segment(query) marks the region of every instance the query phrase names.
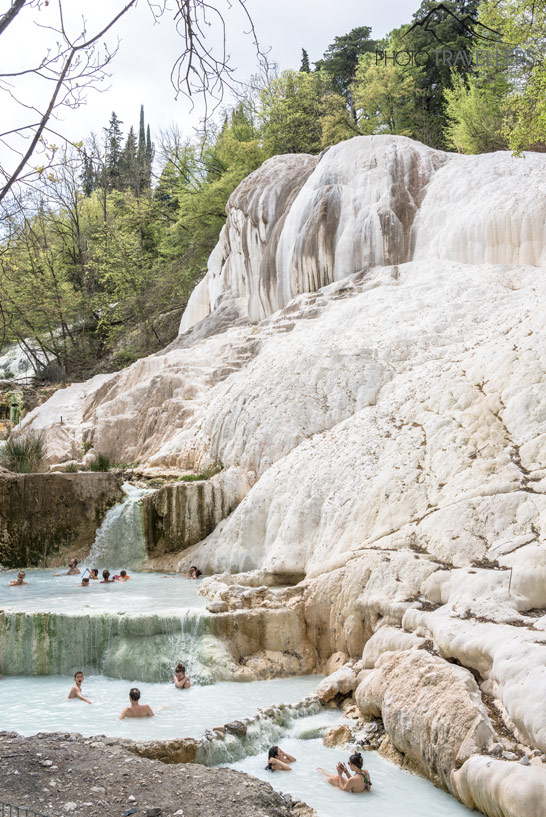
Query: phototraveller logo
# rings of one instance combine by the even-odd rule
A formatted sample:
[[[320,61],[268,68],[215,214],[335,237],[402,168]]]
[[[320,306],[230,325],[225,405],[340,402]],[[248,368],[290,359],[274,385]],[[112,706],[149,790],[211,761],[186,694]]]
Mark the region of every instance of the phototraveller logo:
[[[402,37],[403,39],[416,29],[420,28],[427,32],[441,45],[449,45],[442,38],[443,23],[450,20],[455,22],[454,28],[460,36],[466,36],[471,40],[495,43],[499,43],[501,36],[499,32],[474,19],[468,14],[461,18],[457,15],[443,3],[439,5],[429,11],[423,19],[414,23]]]
[[[411,67],[424,67],[433,64],[437,66],[458,67],[469,70],[484,67],[504,68],[524,63],[527,65],[536,63],[533,55],[519,46],[512,46],[502,42],[502,34],[467,14],[461,17],[443,3],[439,3],[426,14],[421,20],[417,20],[404,34],[401,39],[409,44],[397,50],[376,50],[376,65],[395,65],[402,68]],[[418,29],[425,33],[428,43],[411,49],[412,35]],[[454,41],[460,44],[466,40],[466,47],[453,48]]]

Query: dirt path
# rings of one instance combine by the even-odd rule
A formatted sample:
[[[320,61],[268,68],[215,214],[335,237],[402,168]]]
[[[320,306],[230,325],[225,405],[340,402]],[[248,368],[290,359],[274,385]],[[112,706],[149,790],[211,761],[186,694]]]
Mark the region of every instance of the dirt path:
[[[33,809],[42,814],[54,817],[120,817],[130,811],[137,817],[241,817],[313,817],[315,812],[302,804],[286,800],[268,785],[250,776],[228,769],[211,769],[195,764],[166,765],[160,762],[137,757],[111,739],[89,739],[67,734],[52,734],[23,738],[13,733],[0,732],[0,801]]]

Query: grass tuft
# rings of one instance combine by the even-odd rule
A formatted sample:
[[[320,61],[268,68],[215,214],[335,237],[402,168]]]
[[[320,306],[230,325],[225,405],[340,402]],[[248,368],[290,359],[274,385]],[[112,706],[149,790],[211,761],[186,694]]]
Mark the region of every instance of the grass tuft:
[[[44,437],[42,433],[37,434],[30,432],[23,437],[11,438],[7,440],[0,453],[0,465],[13,472],[20,473],[34,473],[43,470],[45,454],[45,446]]]
[[[110,467],[110,459],[108,455],[99,452],[93,461],[90,462],[89,465],[90,470],[96,472],[105,472],[109,471]]]

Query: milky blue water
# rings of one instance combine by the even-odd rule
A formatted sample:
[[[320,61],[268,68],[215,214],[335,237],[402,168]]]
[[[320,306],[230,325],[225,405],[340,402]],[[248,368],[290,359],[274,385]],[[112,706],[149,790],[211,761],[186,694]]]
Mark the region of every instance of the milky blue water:
[[[315,809],[320,817],[399,817],[470,817],[471,812],[450,795],[436,788],[429,781],[404,771],[380,757],[376,752],[363,752],[364,764],[370,773],[373,785],[370,793],[354,794],[343,792],[325,782],[316,770],[319,766],[334,774],[337,762],[341,760],[348,764],[349,750],[326,748],[320,738],[302,740],[292,736],[304,727],[306,721],[298,721],[293,726],[290,734],[278,742],[282,749],[298,759],[290,772],[271,772],[264,770],[267,763],[267,752],[230,764],[231,768],[243,771],[269,783],[279,791],[290,794],[304,801]]]
[[[10,581],[17,577],[17,571],[0,571],[0,609],[31,612],[60,612],[73,613],[96,612],[169,613],[188,608],[204,609],[209,600],[196,594],[199,581],[187,579],[180,575],[159,574],[129,571],[130,580],[124,583],[102,584],[98,581],[90,581],[88,588],[81,587],[81,576],[54,576],[59,570],[31,570],[26,571],[27,586],[9,587]],[[112,576],[124,569],[124,565],[110,567]]]
[[[0,730],[12,730],[27,735],[51,731],[78,732],[86,736],[102,734],[136,739],[166,739],[201,736],[205,730],[233,720],[254,715],[258,708],[283,703],[295,703],[311,693],[323,676],[309,676],[261,681],[249,683],[218,682],[213,686],[193,686],[186,690],[179,690],[171,683],[163,684],[120,680],[96,675],[85,678],[81,692],[92,704],[76,699],[67,700],[67,696],[73,684],[72,678],[64,676],[25,677],[7,675],[0,683]],[[141,702],[149,704],[156,715],[152,718],[117,720],[122,710],[129,703],[128,692],[135,685],[141,690]]]

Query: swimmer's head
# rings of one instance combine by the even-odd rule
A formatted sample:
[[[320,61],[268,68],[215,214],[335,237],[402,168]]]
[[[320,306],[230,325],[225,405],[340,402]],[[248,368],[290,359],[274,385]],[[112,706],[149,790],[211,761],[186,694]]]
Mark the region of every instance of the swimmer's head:
[[[279,747],[277,745],[270,747],[268,754],[268,759],[274,758],[278,756]]]
[[[76,567],[78,564],[78,560],[74,558],[72,558],[69,562],[69,567],[72,568]]]
[[[125,578],[127,574],[125,570],[121,570],[120,573],[120,577]]]
[[[175,670],[175,674],[180,674],[184,675],[186,671],[186,670],[185,666],[180,663],[176,666]]]
[[[363,759],[361,753],[355,753],[350,756],[349,761],[350,764],[358,768],[358,769],[362,769],[363,763]]]
[[[91,570],[91,574],[95,577],[98,577],[99,573],[98,568],[97,570],[96,568]]]
[[[20,571],[18,574],[18,578],[20,579],[24,579],[26,575],[25,572],[26,571]]]
[[[110,576],[110,572],[107,568],[102,571],[102,575],[104,580],[108,580]]]
[[[82,586],[89,586],[89,581],[90,581],[89,577],[83,577],[81,582]]]
[[[131,701],[138,702],[141,694],[139,689],[137,688],[131,688],[129,695]]]
[[[74,675],[74,679],[77,683],[79,681],[77,680],[83,681],[84,679],[84,675],[82,671],[77,671]]]

